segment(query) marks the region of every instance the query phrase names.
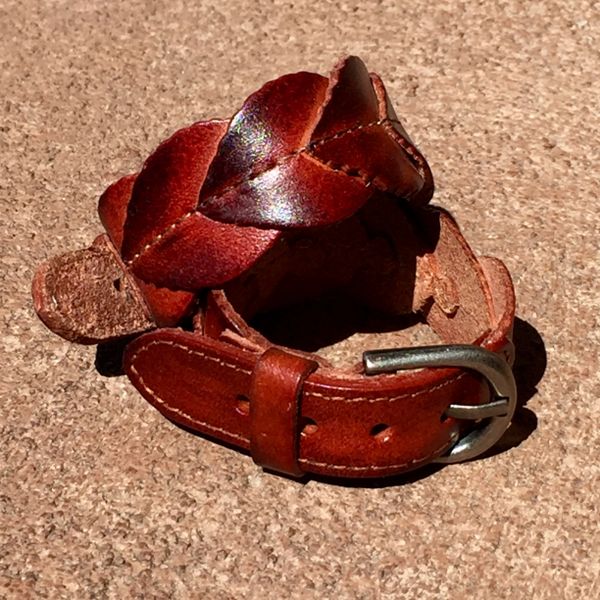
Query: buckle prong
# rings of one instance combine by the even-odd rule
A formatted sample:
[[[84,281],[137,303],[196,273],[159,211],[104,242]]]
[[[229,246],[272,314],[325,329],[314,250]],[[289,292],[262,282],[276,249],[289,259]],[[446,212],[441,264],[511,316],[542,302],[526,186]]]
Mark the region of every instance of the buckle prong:
[[[445,412],[446,416],[461,419],[478,420],[488,418],[504,416],[508,414],[508,402],[506,398],[502,398],[480,405],[473,405],[451,404]]]
[[[477,372],[485,377],[491,388],[493,399],[488,403],[477,405],[451,404],[444,414],[458,419],[485,420],[483,424],[456,441],[446,454],[437,458],[435,462],[446,463],[454,463],[474,458],[484,452],[496,443],[510,424],[516,408],[517,397],[515,380],[510,366],[500,355],[475,345],[459,344],[368,351],[363,354],[364,372],[369,375],[394,372],[402,370],[437,367],[456,367],[469,369]]]

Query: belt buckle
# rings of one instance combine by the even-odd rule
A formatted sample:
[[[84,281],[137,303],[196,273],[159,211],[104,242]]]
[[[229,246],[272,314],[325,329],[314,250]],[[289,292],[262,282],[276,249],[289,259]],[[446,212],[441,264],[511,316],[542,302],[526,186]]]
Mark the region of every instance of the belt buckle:
[[[517,399],[516,384],[512,370],[507,361],[497,354],[478,346],[466,344],[457,344],[367,351],[363,353],[363,361],[366,374],[372,375],[419,368],[442,367],[459,367],[473,370],[484,376],[493,391],[493,400],[485,404],[473,405],[451,404],[446,411],[447,415],[455,418],[476,420],[486,419],[487,423],[458,439],[446,454],[437,458],[434,462],[449,464],[468,460],[476,457],[490,448],[499,440],[510,424],[516,408]]]

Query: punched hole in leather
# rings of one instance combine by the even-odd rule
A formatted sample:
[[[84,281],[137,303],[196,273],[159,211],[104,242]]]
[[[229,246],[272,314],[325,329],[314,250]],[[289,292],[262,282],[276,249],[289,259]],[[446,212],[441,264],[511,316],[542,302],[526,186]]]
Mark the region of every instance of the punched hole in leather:
[[[250,449],[253,460],[263,468],[296,477],[303,475],[303,471],[298,464],[300,403],[304,381],[319,366],[315,361],[286,352],[273,346],[261,355],[253,371],[250,388]]]

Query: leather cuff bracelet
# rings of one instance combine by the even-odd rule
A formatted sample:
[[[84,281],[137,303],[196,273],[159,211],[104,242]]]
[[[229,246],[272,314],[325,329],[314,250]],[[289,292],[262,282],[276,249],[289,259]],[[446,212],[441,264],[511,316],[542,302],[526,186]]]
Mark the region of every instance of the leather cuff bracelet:
[[[429,167],[399,122],[379,77],[369,73],[357,57],[341,60],[329,78],[305,72],[282,76],[251,95],[232,119],[200,122],[177,132],[157,148],[137,174],[124,177],[108,188],[100,199],[99,214],[106,231],[88,249],[65,254],[40,265],[33,282],[34,306],[47,327],[66,339],[83,343],[99,343],[122,338],[127,341],[122,367],[140,393],[167,418],[186,427],[245,450],[264,468],[296,476],[311,473],[349,477],[375,477],[397,474],[434,461],[451,462],[474,457],[494,444],[509,424],[516,403],[511,336],[515,307],[512,283],[504,265],[495,258],[476,258],[449,213],[427,205],[434,191]],[[316,298],[338,298],[371,313],[397,319],[416,314],[441,340],[438,346],[366,352],[362,361],[347,367],[334,366],[325,356],[282,345],[254,326],[265,315],[284,310],[291,316]]]

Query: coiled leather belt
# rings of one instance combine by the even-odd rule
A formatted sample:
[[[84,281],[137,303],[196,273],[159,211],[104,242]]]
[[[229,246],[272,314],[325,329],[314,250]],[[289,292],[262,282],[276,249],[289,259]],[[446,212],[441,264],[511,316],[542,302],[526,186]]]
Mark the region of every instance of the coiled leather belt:
[[[509,424],[517,400],[510,365],[513,359],[511,336],[515,307],[512,280],[498,259],[475,256],[448,212],[428,205],[434,189],[429,167],[399,122],[380,79],[355,56],[340,61],[329,78],[305,72],[282,76],[250,96],[232,119],[200,122],[181,130],[160,145],[137,174],[124,177],[108,188],[100,199],[99,214],[106,231],[88,249],[65,254],[40,265],[33,282],[34,303],[39,316],[51,330],[74,342],[98,343],[121,338],[128,340],[122,367],[140,393],[166,417],[188,428],[246,450],[263,467],[295,476],[311,473],[349,477],[380,477],[404,472],[434,461],[451,462],[474,457],[491,446]],[[334,293],[378,315],[417,315],[440,337],[440,346],[369,351],[351,367],[335,367],[321,355],[274,343],[251,325],[262,315]]]

